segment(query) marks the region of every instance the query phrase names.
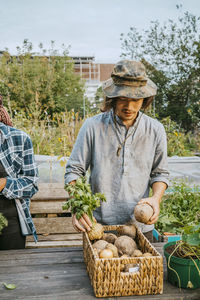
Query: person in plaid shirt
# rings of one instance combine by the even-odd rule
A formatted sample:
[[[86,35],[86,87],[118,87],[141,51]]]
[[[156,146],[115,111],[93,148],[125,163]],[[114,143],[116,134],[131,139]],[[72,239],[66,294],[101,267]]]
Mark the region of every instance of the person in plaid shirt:
[[[38,178],[38,170],[35,162],[31,138],[24,132],[13,127],[9,116],[2,103],[2,98],[0,95],[0,212],[5,216],[8,221],[8,226],[3,229],[0,235],[0,250],[19,249],[25,248],[26,235],[33,234],[35,241],[37,241],[36,231],[31,217],[29,207],[30,203],[30,199],[38,190],[37,184]]]

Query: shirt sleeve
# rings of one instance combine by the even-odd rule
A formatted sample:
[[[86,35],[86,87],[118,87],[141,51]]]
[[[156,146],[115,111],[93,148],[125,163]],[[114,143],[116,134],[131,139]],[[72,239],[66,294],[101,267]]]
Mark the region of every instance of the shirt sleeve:
[[[2,193],[6,198],[11,199],[27,199],[32,197],[38,190],[37,184],[38,178],[38,168],[37,168],[34,156],[32,142],[29,136],[27,136],[24,143],[23,150],[23,154],[22,167],[19,174],[17,178],[13,178],[8,176],[6,178],[7,180],[6,185],[2,191]]]
[[[91,162],[92,145],[91,130],[90,124],[89,120],[86,120],[81,128],[77,137],[76,141],[69,159],[66,165],[65,181],[65,185],[66,184],[74,180],[76,180],[81,176],[85,176],[87,170]]]
[[[166,133],[163,125],[161,123],[161,125],[158,136],[157,137],[157,144],[154,159],[150,177],[150,185],[151,187],[154,182],[163,182],[167,184],[168,187],[169,183],[169,172],[168,168],[167,151],[167,142]]]

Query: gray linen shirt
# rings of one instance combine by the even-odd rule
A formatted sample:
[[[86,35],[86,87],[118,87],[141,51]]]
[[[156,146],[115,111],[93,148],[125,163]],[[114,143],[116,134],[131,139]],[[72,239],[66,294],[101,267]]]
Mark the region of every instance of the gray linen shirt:
[[[127,129],[120,119],[116,116],[116,128],[114,123],[113,110],[99,114],[86,120],[80,130],[72,152],[66,166],[65,181],[66,184],[86,174],[87,169],[90,167],[90,181],[93,193],[99,192],[105,194],[107,201],[102,203],[100,207],[95,210],[94,215],[98,222],[111,225],[120,224],[124,224],[134,219],[133,211],[135,206],[141,199],[149,196],[149,188],[155,182],[165,182],[168,186],[168,179],[169,175],[167,161],[167,146],[165,130],[162,124],[156,120],[151,118],[146,115],[139,112],[138,116],[134,125]],[[136,222],[144,233],[153,229],[153,225],[146,225]],[[119,146],[119,139],[121,144],[127,136],[127,139],[121,151],[119,156],[117,156],[117,150]]]

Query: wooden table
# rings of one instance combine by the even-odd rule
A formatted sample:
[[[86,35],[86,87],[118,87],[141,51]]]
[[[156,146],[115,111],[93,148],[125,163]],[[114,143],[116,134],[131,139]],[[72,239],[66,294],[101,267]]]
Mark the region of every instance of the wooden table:
[[[82,248],[80,247],[64,247],[60,248],[52,248],[30,249],[20,250],[0,251],[0,300],[18,300],[65,300],[86,300],[97,299],[94,295],[83,259]],[[154,300],[158,299],[173,300],[200,300],[200,289],[194,290],[180,290],[170,284],[166,281],[166,265],[164,264],[165,273],[164,280],[164,293],[161,295],[135,296],[123,297],[101,298],[102,299],[125,299],[129,300],[136,299],[143,299]],[[14,283],[17,287],[13,290],[6,290],[2,283]],[[163,243],[153,244],[161,254],[162,253]]]

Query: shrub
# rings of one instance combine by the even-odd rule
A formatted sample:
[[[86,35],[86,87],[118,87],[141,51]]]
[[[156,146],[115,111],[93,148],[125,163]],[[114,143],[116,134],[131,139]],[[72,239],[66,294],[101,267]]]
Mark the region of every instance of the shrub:
[[[172,188],[172,192],[165,195],[161,204],[161,209],[159,219],[156,224],[156,228],[162,233],[164,232],[181,233],[184,227],[194,225],[200,222],[200,187],[196,187],[192,188],[184,182],[174,182]]]

